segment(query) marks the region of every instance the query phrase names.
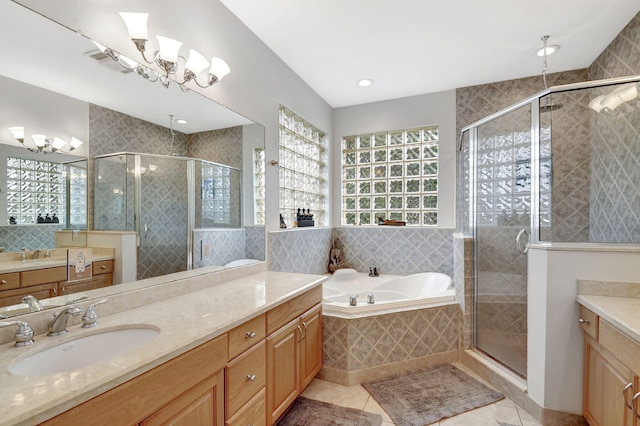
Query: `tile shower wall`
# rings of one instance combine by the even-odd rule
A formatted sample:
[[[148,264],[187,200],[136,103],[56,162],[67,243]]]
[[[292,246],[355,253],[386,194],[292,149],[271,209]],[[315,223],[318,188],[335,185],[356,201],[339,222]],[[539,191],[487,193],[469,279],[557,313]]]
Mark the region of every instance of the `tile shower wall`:
[[[346,319],[329,316],[323,316],[324,337],[323,350],[324,366],[350,372],[388,365],[450,351],[457,351],[459,346],[459,333],[460,309],[456,303],[442,306],[356,319]]]
[[[52,248],[56,246],[55,241],[55,236],[54,231],[60,230],[64,229],[64,225],[40,225],[28,226],[23,225],[19,226],[0,226],[0,240],[3,244],[3,252],[18,252],[25,248],[30,251],[38,249]]]
[[[243,135],[241,126],[237,126],[229,128],[192,134],[188,135],[188,156],[194,158],[198,158],[222,164],[241,169],[243,165],[242,160],[242,147]]]
[[[405,275],[423,272],[440,272],[448,275],[453,278],[453,230],[404,227],[362,227],[355,226],[334,228],[334,237],[339,248],[343,248],[344,260],[354,269],[361,272],[367,272],[370,266],[376,266],[380,274],[390,274]]]
[[[194,254],[194,268],[199,268],[207,266],[223,266],[234,260],[245,258],[246,249],[245,246],[246,237],[244,229],[200,229],[194,231],[194,246],[193,250]]]
[[[591,216],[591,241],[631,242],[640,244],[640,135],[638,131],[640,127],[640,112],[637,106],[629,103],[620,107],[610,114],[592,114],[592,123],[591,144],[593,151],[591,166],[592,179],[591,188],[592,201]],[[593,63],[588,70],[591,79],[609,78],[640,74],[640,12],[629,23]],[[594,91],[591,96],[602,94]]]
[[[293,229],[288,231],[275,231],[269,232],[269,270],[285,272],[290,272],[312,274],[325,274],[328,268],[329,256],[332,234],[332,229],[327,227]]]
[[[252,259],[265,260],[265,226],[245,226],[246,239],[245,240],[245,258]]]

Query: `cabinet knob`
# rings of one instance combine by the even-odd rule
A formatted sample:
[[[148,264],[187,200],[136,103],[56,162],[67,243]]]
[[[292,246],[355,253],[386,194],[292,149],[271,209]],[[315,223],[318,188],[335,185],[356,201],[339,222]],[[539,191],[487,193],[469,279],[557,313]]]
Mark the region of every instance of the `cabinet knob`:
[[[255,338],[256,334],[255,332],[250,331],[246,333],[246,338]]]
[[[250,374],[246,376],[246,380],[249,381],[255,381],[256,379],[256,375],[254,374]]]
[[[579,321],[580,325],[581,324],[589,325],[589,321],[588,319],[584,319],[580,318]]]
[[[107,266],[106,265],[102,265],[101,268],[101,269],[105,270],[103,269],[107,269]]]
[[[1,280],[1,284],[7,284],[7,280],[3,279]]]

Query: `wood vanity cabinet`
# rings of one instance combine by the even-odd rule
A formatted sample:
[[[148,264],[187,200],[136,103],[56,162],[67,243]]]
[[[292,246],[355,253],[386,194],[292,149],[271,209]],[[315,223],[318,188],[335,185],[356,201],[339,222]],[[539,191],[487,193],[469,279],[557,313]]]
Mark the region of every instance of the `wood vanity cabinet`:
[[[267,425],[273,425],[322,368],[322,312],[320,303],[322,296],[322,288],[318,287],[270,311],[267,315],[267,323],[268,331],[272,331],[267,337]]]
[[[32,295],[38,299],[43,299],[85,291],[112,285],[113,277],[114,259],[92,262],[93,278],[74,282],[67,282],[67,270],[65,266],[31,270],[5,274],[0,274],[0,307],[12,305],[21,303],[21,299],[27,295]]]
[[[631,399],[639,390],[638,374],[640,370],[640,360],[637,355],[640,351],[640,345],[623,334],[610,324],[581,305],[581,326],[585,334],[585,352],[583,410],[584,416],[591,426],[632,426],[640,424],[631,408]]]
[[[135,378],[65,412],[47,421],[43,425],[70,425],[80,424],[103,425],[161,425],[270,426],[280,417],[319,371],[322,365],[322,312],[321,307],[322,287],[318,286],[232,329],[226,333]]]
[[[185,353],[137,377],[43,423],[43,425],[160,425],[167,424],[188,426],[193,425],[209,425],[222,426],[224,422],[224,367],[228,358],[227,335],[224,334]]]

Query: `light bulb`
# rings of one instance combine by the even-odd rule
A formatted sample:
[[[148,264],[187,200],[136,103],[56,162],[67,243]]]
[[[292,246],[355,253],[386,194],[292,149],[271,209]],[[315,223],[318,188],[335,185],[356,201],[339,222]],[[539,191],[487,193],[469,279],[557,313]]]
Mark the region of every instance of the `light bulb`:
[[[213,57],[211,61],[211,67],[209,73],[217,77],[218,81],[222,80],[223,77],[230,73],[230,68],[225,61],[218,57]]]
[[[52,148],[55,150],[59,150],[65,146],[66,144],[67,143],[63,140],[57,137],[54,137],[52,144]]]
[[[205,58],[204,56],[194,49],[190,49],[189,57],[186,63],[185,68],[192,72],[196,77],[209,66],[209,62]]]
[[[74,137],[72,137],[70,143],[71,148],[72,150],[77,148],[83,144],[83,141],[80,140]]]
[[[147,40],[148,38],[147,22],[149,14],[145,13],[120,12],[120,15],[124,21],[131,39],[138,39]]]
[[[24,138],[24,127],[18,126],[14,126],[16,127],[9,127],[8,129],[16,139],[21,140],[25,139]]]
[[[39,148],[41,148],[45,146],[46,144],[46,136],[41,134],[33,134],[32,137],[34,144]]]
[[[182,44],[182,42],[173,39],[158,35],[157,38],[159,45],[159,58],[163,60],[168,62],[173,63],[177,62],[179,50]]]

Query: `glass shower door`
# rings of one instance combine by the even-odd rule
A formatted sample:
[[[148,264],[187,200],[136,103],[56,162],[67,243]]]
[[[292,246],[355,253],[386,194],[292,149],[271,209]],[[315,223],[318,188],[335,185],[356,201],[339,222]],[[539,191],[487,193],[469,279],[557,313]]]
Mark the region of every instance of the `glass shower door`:
[[[140,219],[137,230],[140,239],[139,252],[138,279],[142,279],[187,270],[188,266],[188,220],[188,185],[187,172],[188,162],[179,160],[169,157],[136,155],[136,173],[139,173],[140,191],[139,210],[136,206]]]
[[[475,318],[475,343],[477,348],[526,378],[527,354],[527,258],[524,252],[530,227],[531,191],[531,107],[526,105],[477,127],[477,140],[475,152],[475,249],[476,253]]]

